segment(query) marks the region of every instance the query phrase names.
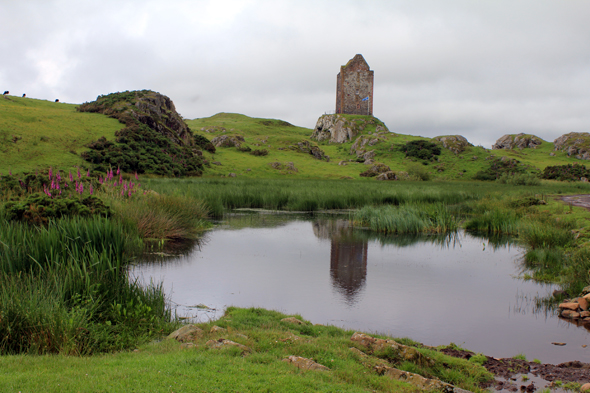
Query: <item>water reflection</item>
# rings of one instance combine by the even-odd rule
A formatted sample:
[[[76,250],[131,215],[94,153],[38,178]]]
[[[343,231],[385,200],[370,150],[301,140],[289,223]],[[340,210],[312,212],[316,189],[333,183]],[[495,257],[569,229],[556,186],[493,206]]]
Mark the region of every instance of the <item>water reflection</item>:
[[[348,220],[338,219],[334,220],[320,219],[312,223],[313,231],[316,236],[321,239],[328,239],[331,241],[330,260],[330,274],[333,287],[344,296],[346,303],[350,306],[354,305],[357,300],[357,296],[361,291],[366,282],[367,270],[368,240],[359,239],[354,234],[354,230],[350,225]]]

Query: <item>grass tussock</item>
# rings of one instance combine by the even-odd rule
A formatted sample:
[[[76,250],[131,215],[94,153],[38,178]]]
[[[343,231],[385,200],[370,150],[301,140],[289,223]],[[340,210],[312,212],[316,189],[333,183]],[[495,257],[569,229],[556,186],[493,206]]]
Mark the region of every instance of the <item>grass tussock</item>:
[[[204,202],[190,198],[181,196],[159,195],[146,195],[145,197],[129,201],[119,201],[116,205],[116,210],[121,220],[137,228],[139,236],[144,239],[160,239],[177,240],[195,238],[207,225],[208,209]]]

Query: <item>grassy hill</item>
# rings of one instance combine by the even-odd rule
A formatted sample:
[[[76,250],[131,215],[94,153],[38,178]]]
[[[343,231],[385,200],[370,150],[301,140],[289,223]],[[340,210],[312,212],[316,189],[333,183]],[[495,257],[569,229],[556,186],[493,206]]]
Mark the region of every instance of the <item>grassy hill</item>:
[[[220,113],[213,116],[185,121],[193,132],[210,140],[221,135],[244,137],[241,149],[234,147],[218,147],[214,154],[203,151],[204,158],[210,163],[203,176],[227,176],[231,173],[247,178],[348,178],[361,179],[360,174],[371,167],[358,161],[355,152],[351,150],[354,140],[343,144],[314,141],[310,139],[313,130],[292,125],[282,120],[254,118],[239,114]],[[76,111],[77,105],[51,102],[42,100],[9,96],[0,99],[0,173],[29,171],[49,167],[68,169],[76,165],[89,166],[79,155],[88,150],[87,145],[103,136],[110,141],[115,140],[115,132],[125,126],[113,118],[97,113],[85,113]],[[415,175],[425,173],[432,179],[448,180],[471,179],[478,172],[488,167],[493,158],[506,157],[516,159],[522,163],[541,170],[550,165],[559,165],[571,163],[586,163],[554,149],[553,143],[545,141],[535,149],[491,150],[478,146],[468,146],[463,152],[456,154],[433,139],[416,136],[391,133],[376,135],[375,126],[366,128],[360,135],[380,140],[373,146],[366,146],[365,151],[375,151],[374,161],[388,166],[396,173]],[[408,141],[427,140],[440,144],[441,152],[436,161],[427,161],[406,157],[402,148]],[[329,161],[317,159],[299,148],[297,144],[305,141],[318,148],[329,157]],[[261,156],[252,155],[250,150],[266,150],[269,154]],[[355,117],[347,116],[349,120]]]
[[[79,154],[86,149],[85,145],[103,136],[110,140],[114,139],[116,131],[124,127],[117,120],[97,113],[80,113],[75,110],[77,105],[51,102],[37,99],[8,96],[3,96],[0,100],[0,173],[29,171],[50,166],[64,168],[86,164]]]
[[[294,146],[305,140],[310,141],[311,129],[297,127],[280,120],[253,118],[240,114],[220,113],[214,116],[186,121],[193,131],[210,139],[223,135],[244,137],[245,145],[253,149],[268,149],[268,155],[260,157],[254,156],[235,147],[218,147],[215,154],[204,153],[210,162],[217,162],[222,165],[213,165],[205,171],[205,176],[226,176],[230,173],[245,177],[258,178],[290,177],[307,178],[350,178],[361,179],[359,174],[371,167],[355,161],[356,155],[350,151],[354,140],[343,144],[311,141],[312,145],[316,145],[330,157],[330,161],[317,160],[310,155],[299,151]],[[416,136],[390,133],[379,137],[380,141],[373,146],[367,146],[366,151],[374,150],[376,154],[374,160],[389,166],[395,172],[408,172],[425,171],[429,173],[431,178],[443,180],[470,179],[479,171],[488,167],[493,158],[506,157],[516,159],[527,165],[541,170],[550,165],[559,165],[583,161],[568,156],[563,152],[553,152],[553,142],[543,142],[537,149],[509,150],[492,150],[477,146],[468,146],[463,152],[456,154],[441,146],[441,153],[437,162],[428,162],[406,157],[400,147],[411,141],[432,139]],[[274,162],[284,163],[292,162],[298,171],[278,170],[271,167]],[[368,127],[361,135],[374,135]],[[343,160],[347,165],[338,165]]]

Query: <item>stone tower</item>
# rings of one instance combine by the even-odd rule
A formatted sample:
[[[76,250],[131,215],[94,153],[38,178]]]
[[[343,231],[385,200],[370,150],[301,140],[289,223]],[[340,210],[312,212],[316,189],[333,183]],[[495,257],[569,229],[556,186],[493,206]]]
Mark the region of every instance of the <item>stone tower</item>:
[[[357,54],[353,59],[349,60],[347,64],[341,67],[340,71],[337,76],[337,84],[336,113],[364,115],[373,115],[373,89],[374,71],[370,70],[369,66],[361,54]]]

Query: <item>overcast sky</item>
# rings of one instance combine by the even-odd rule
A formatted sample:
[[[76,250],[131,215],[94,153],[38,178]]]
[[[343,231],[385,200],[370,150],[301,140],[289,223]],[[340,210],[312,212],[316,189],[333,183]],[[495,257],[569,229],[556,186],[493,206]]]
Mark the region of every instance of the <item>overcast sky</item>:
[[[375,73],[374,115],[384,121],[391,131],[426,136],[461,134],[472,142],[489,148],[502,134],[526,132],[550,141],[567,132],[590,132],[590,1],[582,0],[383,0],[292,0],[252,1],[127,0],[0,0],[0,89],[11,94],[74,103],[94,100],[100,94],[126,90],[151,89],[171,97],[181,115],[189,119],[211,116],[219,112],[236,112],[256,117],[277,118],[312,129],[320,115],[335,108],[336,77],[340,67],[360,52]]]

